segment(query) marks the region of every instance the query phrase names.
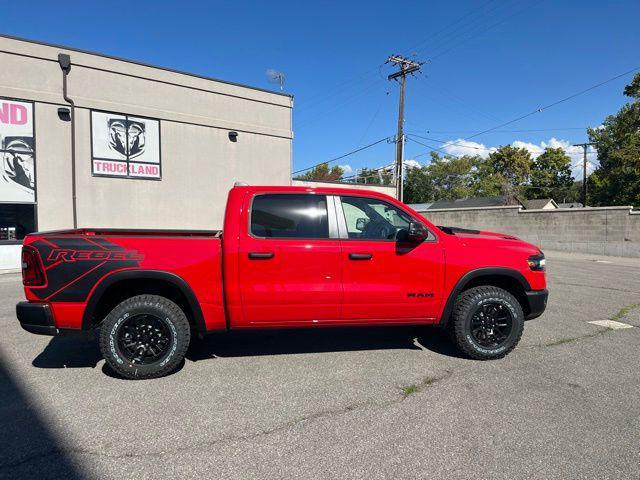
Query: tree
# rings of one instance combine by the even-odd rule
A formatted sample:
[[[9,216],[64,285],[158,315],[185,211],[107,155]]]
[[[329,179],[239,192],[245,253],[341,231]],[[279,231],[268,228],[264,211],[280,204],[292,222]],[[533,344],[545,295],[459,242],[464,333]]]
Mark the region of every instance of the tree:
[[[481,157],[466,155],[459,157],[445,155],[441,156],[435,152],[431,152],[431,161],[428,165],[420,168],[416,167],[409,169],[404,184],[404,198],[407,203],[419,203],[442,199],[450,199],[465,198],[474,195],[475,170]]]
[[[595,205],[629,205],[640,206],[640,74],[636,74],[632,82],[624,88],[624,94],[634,100],[621,108],[617,114],[609,116],[605,119],[601,127],[588,129],[588,134],[598,153],[599,166],[588,179],[589,203]]]
[[[317,181],[334,182],[341,180],[344,172],[342,168],[338,166],[335,166],[330,169],[327,163],[323,163],[314,167],[305,173],[294,178],[298,180]]]
[[[523,185],[528,181],[533,162],[530,154],[527,149],[507,145],[499,147],[496,151],[489,154],[488,160],[481,163],[478,174],[481,180],[487,184],[495,186],[501,182],[501,193],[505,195],[518,195],[522,196],[524,192]]]
[[[358,177],[358,181],[367,184],[387,185],[391,185],[393,179],[393,175],[390,171],[383,169],[369,169],[365,167],[359,172]]]
[[[403,198],[405,203],[424,203],[434,201],[434,191],[435,191],[432,179],[428,171],[428,167],[417,167],[408,169],[403,185]]]
[[[534,161],[531,170],[530,183],[530,187],[527,191],[527,198],[552,198],[558,201],[562,201],[562,199],[568,197],[574,182],[571,173],[571,159],[562,148],[555,148],[547,147],[543,153]]]

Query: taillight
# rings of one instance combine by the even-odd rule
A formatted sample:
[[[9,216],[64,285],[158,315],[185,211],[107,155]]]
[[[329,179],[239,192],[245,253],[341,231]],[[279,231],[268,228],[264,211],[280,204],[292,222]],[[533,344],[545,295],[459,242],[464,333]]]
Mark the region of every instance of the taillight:
[[[25,246],[22,250],[22,270],[23,284],[26,286],[36,286],[43,285],[45,282],[43,269],[37,251],[31,247]]]

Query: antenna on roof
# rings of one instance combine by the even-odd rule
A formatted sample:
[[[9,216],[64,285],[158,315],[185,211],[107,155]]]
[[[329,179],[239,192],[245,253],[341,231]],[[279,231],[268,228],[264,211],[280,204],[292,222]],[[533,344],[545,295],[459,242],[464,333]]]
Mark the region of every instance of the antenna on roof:
[[[267,69],[266,74],[267,78],[270,83],[276,83],[280,85],[280,90],[282,91],[284,89],[285,77],[284,73],[273,69]]]

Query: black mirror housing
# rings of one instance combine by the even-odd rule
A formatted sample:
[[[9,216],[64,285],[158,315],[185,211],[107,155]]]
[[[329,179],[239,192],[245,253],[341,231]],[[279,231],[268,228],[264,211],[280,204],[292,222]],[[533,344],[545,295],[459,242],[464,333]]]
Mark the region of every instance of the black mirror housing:
[[[427,239],[429,235],[429,231],[422,223],[415,221],[411,221],[409,225],[408,232],[408,239],[409,241],[418,243],[423,241]]]

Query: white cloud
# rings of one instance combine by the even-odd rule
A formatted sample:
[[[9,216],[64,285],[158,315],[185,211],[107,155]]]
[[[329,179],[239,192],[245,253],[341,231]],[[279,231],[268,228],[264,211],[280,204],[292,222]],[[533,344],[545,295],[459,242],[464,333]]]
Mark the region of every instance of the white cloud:
[[[351,173],[353,172],[353,168],[348,164],[344,164],[346,165],[338,165],[343,171],[346,174]]]
[[[484,158],[485,158],[493,151],[497,149],[494,147],[488,147],[481,143],[479,143],[462,139],[457,139],[445,143],[442,148],[444,150],[449,154],[454,156],[469,155],[479,155]]]
[[[404,160],[404,165],[407,169],[416,168],[421,168],[422,166],[419,162],[413,159],[407,159],[409,160]]]

